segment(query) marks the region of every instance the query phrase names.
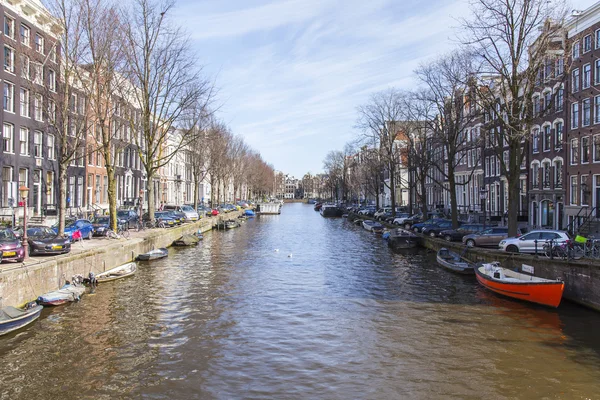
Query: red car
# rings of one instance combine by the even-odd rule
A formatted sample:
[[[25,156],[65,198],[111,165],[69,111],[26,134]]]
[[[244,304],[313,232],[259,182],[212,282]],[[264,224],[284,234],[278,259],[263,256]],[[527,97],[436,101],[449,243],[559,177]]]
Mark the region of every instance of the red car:
[[[4,228],[0,228],[0,250],[2,253],[2,261],[11,261],[22,262],[25,254],[24,249],[20,241],[11,229]]]

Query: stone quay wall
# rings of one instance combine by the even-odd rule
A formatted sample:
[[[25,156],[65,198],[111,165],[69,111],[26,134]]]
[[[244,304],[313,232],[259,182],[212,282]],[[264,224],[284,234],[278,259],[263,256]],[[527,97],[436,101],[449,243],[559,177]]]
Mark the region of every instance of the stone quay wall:
[[[74,275],[80,274],[86,277],[90,272],[99,273],[135,260],[138,255],[158,248],[169,247],[173,242],[184,234],[209,231],[217,224],[225,219],[235,219],[244,211],[235,211],[220,217],[205,218],[193,223],[188,223],[174,228],[156,229],[141,232],[139,236],[128,239],[113,240],[109,238],[86,240],[72,245],[73,250],[69,254],[47,258],[42,261],[35,260],[38,257],[31,257],[22,264],[14,264],[4,263],[0,264],[0,307],[13,306],[18,306],[35,299],[40,295],[59,288]]]

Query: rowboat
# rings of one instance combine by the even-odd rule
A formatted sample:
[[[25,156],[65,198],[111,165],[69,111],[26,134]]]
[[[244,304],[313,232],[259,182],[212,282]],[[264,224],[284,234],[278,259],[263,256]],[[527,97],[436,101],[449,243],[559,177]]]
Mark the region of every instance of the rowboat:
[[[0,309],[0,336],[24,327],[36,320],[40,316],[43,306],[35,304],[35,301],[33,304],[29,304],[24,308],[16,308],[11,306]]]
[[[411,249],[416,248],[419,244],[420,238],[412,232],[410,231],[399,228],[395,228],[397,229],[392,229],[389,233],[388,242],[388,246],[393,250],[400,250]]]
[[[231,229],[239,227],[241,225],[237,222],[232,220],[228,220],[226,221],[225,221],[224,225],[226,229]]]
[[[384,229],[383,225],[376,221],[370,220],[366,220],[362,222],[362,225],[365,230],[370,231],[376,233],[382,233]]]
[[[493,262],[491,263],[480,263],[476,265],[474,269],[478,280],[481,285],[490,290],[502,295],[551,307],[558,307],[561,301],[564,288],[564,282],[558,279],[554,280],[537,277],[514,271],[500,266],[499,262]]]
[[[437,262],[442,266],[451,271],[462,274],[474,274],[474,265],[464,260],[460,255],[445,248],[441,248],[437,254]]]
[[[137,256],[137,260],[142,261],[150,261],[160,259],[168,256],[168,250],[165,248],[159,248],[146,253],[141,254]]]
[[[85,292],[85,287],[83,286],[67,283],[60,289],[53,291],[49,292],[38,297],[37,302],[38,304],[55,306],[64,304],[69,302],[78,301]]]
[[[176,240],[171,244],[174,246],[189,246],[196,245],[198,244],[200,240],[196,235],[186,234],[180,238]]]
[[[135,274],[137,269],[137,266],[135,262],[132,262],[119,266],[98,274],[96,277],[96,282],[106,282],[127,277],[131,276]]]

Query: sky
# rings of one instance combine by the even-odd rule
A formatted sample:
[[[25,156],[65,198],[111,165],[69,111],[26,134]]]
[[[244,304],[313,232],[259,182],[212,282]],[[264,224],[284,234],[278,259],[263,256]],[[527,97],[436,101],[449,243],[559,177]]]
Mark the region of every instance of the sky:
[[[276,169],[300,178],[306,173],[322,173],[324,157],[332,150],[343,150],[344,145],[361,135],[356,127],[357,106],[367,103],[371,94],[392,87],[409,90],[417,86],[413,71],[421,64],[455,48],[460,18],[468,15],[468,0],[179,0],[173,17],[189,31],[191,46],[196,53],[206,77],[214,81],[217,88],[217,116]],[[594,4],[597,0],[571,0],[572,9],[582,10]]]

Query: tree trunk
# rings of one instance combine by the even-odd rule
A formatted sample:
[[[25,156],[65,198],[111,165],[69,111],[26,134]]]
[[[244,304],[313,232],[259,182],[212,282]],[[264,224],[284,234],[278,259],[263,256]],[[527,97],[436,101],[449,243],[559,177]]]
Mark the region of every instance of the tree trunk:
[[[194,209],[196,210],[198,209],[199,201],[199,181],[195,174],[194,183]]]
[[[516,236],[518,227],[519,195],[520,196],[519,188],[520,168],[519,157],[521,150],[519,140],[512,140],[510,144],[509,155],[510,156],[509,163],[509,170],[507,174],[508,198],[508,210],[506,210],[508,218],[507,229],[508,227],[508,236],[512,237]]]
[[[454,168],[449,165],[449,169],[448,178],[450,197],[451,215],[453,229],[458,229],[458,213],[457,204],[456,185],[456,181],[454,173]],[[448,162],[450,165],[450,157]]]
[[[392,168],[390,168],[390,181],[391,199],[392,215],[394,218],[396,214],[395,212],[396,208],[395,187],[395,170]]]
[[[146,169],[147,177],[147,182],[148,204],[148,215],[150,221],[154,221],[155,215],[155,210],[156,206],[155,204],[154,187],[154,183],[153,179],[154,175],[154,171]]]
[[[427,216],[427,211],[428,213],[427,206],[426,187],[425,176],[424,176],[420,179],[421,193],[421,197],[420,195],[421,203],[421,210],[424,220]]]
[[[115,170],[111,163],[110,157],[105,163],[107,172],[108,184],[108,198],[109,206],[110,226],[113,231],[117,233],[117,198],[116,187]]]
[[[64,163],[59,163],[59,201],[59,214],[58,235],[64,235],[65,223],[66,212],[67,182],[67,170],[68,166],[62,164]]]

